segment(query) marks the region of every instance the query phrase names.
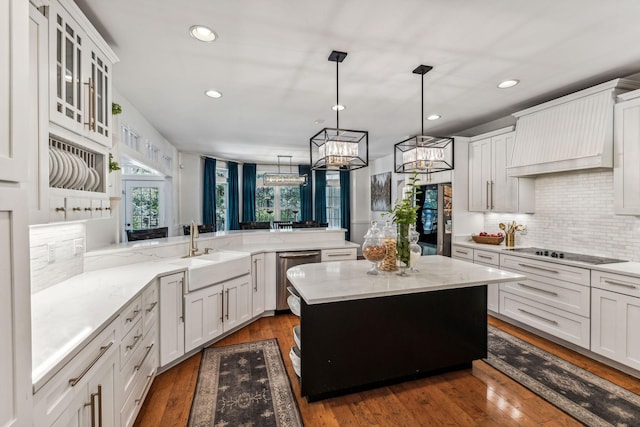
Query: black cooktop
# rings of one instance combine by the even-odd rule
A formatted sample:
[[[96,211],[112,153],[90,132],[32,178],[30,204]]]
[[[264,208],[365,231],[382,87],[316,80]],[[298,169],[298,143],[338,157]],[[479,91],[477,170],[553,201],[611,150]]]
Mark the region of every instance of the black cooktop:
[[[615,259],[574,253],[531,247],[527,247],[525,248],[505,248],[505,250],[541,256],[580,262],[597,265],[622,262],[626,262],[626,260]]]

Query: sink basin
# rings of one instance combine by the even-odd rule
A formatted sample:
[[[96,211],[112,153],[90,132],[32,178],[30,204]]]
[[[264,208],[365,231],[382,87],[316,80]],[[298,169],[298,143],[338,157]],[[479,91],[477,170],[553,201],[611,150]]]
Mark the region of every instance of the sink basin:
[[[186,279],[186,291],[189,292],[222,282],[237,277],[250,273],[251,267],[250,254],[241,252],[227,251],[218,250],[220,251],[213,251],[207,254],[186,258],[173,259],[168,262],[171,264],[187,268]]]

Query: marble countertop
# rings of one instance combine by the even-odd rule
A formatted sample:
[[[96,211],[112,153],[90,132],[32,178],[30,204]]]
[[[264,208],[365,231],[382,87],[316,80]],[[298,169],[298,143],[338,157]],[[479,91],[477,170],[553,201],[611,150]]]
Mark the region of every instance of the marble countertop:
[[[32,295],[31,301],[32,323],[32,380],[35,391],[42,387],[53,375],[111,322],[120,310],[158,276],[184,271],[184,267],[173,265],[168,262],[148,262],[84,273]]]
[[[456,241],[451,244],[476,249],[483,250],[532,259],[553,263],[567,265],[600,271],[631,276],[640,278],[640,263],[628,261],[616,263],[602,264],[593,264],[549,257],[543,257],[532,254],[528,254],[519,252],[512,252],[507,247],[502,244],[498,245],[485,244],[481,244],[471,241]],[[531,247],[529,246],[519,246],[517,245],[513,248],[524,247]]]
[[[33,294],[31,298],[32,338],[32,379],[34,391],[40,388],[115,318],[117,313],[157,277],[186,270],[184,266],[172,264],[179,256],[147,257],[142,261],[113,267],[113,260],[119,257],[133,257],[137,249],[161,246],[178,242],[188,242],[189,236],[179,236],[154,242],[135,242],[107,250],[99,255],[93,254],[93,262],[103,264],[97,269],[88,271]],[[310,237],[293,241],[282,241],[281,237],[301,235],[299,231],[279,231],[271,233],[258,230],[201,234],[199,241],[201,250],[205,249],[207,238],[222,238],[242,235],[265,238],[247,242],[234,242],[234,246],[224,249],[250,254],[266,252],[324,249],[358,248],[357,244],[346,241],[325,241],[313,238],[314,233],[328,231],[325,229],[301,229]]]
[[[505,282],[525,279],[524,275],[504,271],[442,256],[426,256],[420,258],[417,266],[418,272],[411,272],[405,277],[398,276],[397,272],[383,272],[376,276],[366,274],[372,264],[366,260],[356,261],[345,261],[300,265],[288,270],[287,276],[298,292],[307,304],[317,304],[359,299],[433,291]]]

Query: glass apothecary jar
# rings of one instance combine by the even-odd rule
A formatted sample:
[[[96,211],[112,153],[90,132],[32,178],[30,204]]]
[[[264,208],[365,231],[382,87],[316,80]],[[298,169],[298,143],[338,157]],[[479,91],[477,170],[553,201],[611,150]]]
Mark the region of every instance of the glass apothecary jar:
[[[372,263],[371,269],[367,271],[367,274],[374,275],[379,274],[378,269],[378,263],[384,259],[387,252],[387,248],[384,242],[382,231],[378,228],[377,221],[373,220],[369,229],[364,237],[364,241],[362,247],[363,257]]]
[[[393,271],[397,270],[396,254],[397,240],[397,234],[395,226],[391,221],[387,220],[383,229],[382,233],[384,244],[386,248],[386,253],[384,259],[380,263],[378,267],[380,270],[387,271]]]

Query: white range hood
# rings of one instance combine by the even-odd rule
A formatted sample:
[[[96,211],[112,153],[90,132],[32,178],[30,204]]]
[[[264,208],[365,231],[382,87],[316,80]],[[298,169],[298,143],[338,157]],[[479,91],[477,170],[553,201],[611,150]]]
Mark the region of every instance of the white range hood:
[[[510,165],[507,169],[507,175],[516,177],[533,176],[549,173],[589,169],[613,168],[613,108],[616,96],[621,93],[640,88],[640,82],[626,79],[616,79],[513,114],[517,118],[515,143]]]

